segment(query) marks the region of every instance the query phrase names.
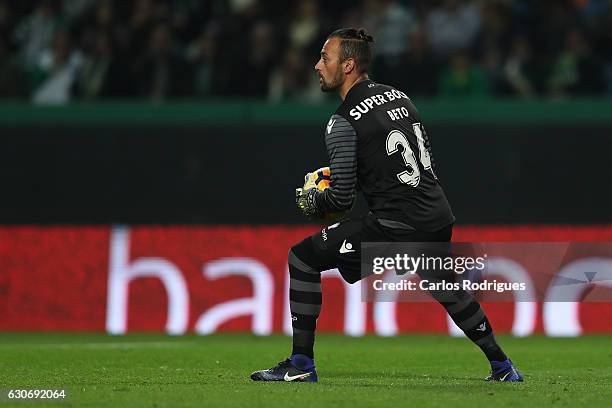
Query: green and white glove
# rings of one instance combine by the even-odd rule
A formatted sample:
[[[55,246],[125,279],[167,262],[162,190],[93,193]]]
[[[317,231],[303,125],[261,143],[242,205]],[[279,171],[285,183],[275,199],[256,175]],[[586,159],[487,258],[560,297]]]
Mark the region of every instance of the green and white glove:
[[[295,196],[296,204],[298,207],[307,217],[320,216],[320,213],[316,206],[315,197],[317,193],[317,189],[315,188],[303,189],[305,188],[297,188],[295,191]]]

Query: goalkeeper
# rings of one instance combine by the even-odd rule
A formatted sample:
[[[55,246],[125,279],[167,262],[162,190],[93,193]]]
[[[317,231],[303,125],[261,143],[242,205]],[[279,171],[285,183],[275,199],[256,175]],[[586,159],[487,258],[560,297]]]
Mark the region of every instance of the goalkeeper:
[[[301,381],[316,382],[318,378],[314,362],[314,347],[316,323],[321,307],[321,271],[337,268],[346,282],[353,283],[361,279],[361,242],[377,241],[410,242],[447,242],[451,240],[454,215],[434,171],[435,167],[428,138],[417,110],[406,94],[391,87],[369,80],[367,72],[371,58],[370,43],[374,41],[364,30],[341,29],[332,33],[324,44],[315,68],[322,92],[337,92],[342,102],[327,124],[325,131],[325,141],[330,161],[331,178],[329,188],[322,191],[314,187],[313,174],[308,176],[304,188],[296,191],[297,205],[307,217],[322,217],[327,214],[345,212],[353,206],[358,184],[371,211],[361,218],[346,218],[326,228],[292,247],[289,253],[290,303],[293,331],[293,347],[291,356],[274,367],[252,373],[251,378],[258,381]],[[522,381],[522,377],[497,343],[490,324],[481,307],[469,294],[463,292],[450,301],[441,303],[453,320],[483,352],[491,363],[491,374],[486,380],[507,381]]]

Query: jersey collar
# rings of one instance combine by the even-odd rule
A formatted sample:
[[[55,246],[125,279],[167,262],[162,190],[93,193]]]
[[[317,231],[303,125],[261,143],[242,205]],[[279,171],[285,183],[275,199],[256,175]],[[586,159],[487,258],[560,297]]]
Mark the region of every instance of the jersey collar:
[[[349,90],[345,98],[345,101],[348,100],[350,95],[357,89],[361,89],[365,87],[371,83],[374,83],[371,79],[367,78],[362,80],[361,80],[353,85]]]

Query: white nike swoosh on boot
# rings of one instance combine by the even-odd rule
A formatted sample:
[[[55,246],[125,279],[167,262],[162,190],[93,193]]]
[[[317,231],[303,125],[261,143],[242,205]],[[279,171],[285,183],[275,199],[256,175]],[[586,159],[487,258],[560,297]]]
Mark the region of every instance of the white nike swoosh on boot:
[[[289,373],[287,372],[284,377],[284,380],[289,382],[297,379],[300,379],[308,377],[311,374],[309,373],[300,374],[293,376],[289,376]]]

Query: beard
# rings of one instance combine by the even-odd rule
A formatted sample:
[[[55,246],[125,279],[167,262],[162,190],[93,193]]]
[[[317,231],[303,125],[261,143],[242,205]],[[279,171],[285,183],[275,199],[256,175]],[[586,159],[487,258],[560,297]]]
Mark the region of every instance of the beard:
[[[325,92],[331,92],[335,91],[341,87],[342,83],[342,72],[339,68],[334,75],[334,76],[331,81],[327,82],[325,80],[322,76],[321,78],[321,82],[320,86],[322,91]]]

